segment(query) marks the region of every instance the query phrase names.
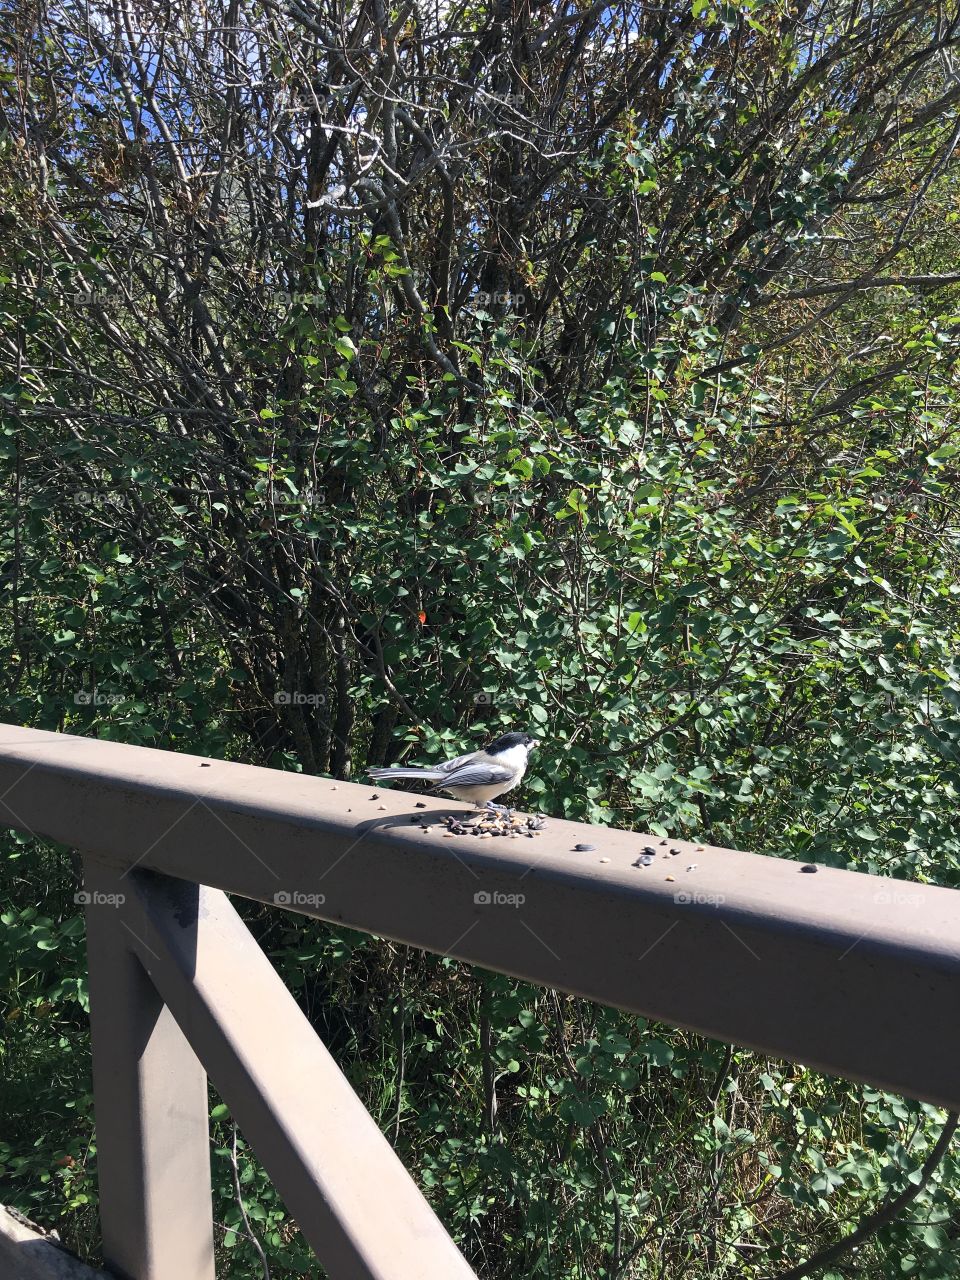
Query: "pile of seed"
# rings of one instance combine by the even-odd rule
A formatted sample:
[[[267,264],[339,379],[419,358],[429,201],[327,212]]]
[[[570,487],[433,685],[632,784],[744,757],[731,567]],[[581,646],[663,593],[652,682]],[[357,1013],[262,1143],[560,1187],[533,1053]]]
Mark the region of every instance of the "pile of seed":
[[[422,830],[429,831],[441,828],[444,835],[470,835],[482,838],[502,837],[517,838],[525,836],[531,838],[541,833],[547,826],[546,819],[540,817],[486,812],[475,818],[464,819],[458,815],[447,815],[441,823],[430,824],[420,823]]]

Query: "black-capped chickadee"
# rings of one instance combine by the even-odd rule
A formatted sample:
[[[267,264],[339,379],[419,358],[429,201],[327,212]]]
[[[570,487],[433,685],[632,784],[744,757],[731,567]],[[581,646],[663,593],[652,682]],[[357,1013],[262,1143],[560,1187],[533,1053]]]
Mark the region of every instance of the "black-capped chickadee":
[[[511,790],[520,782],[526,770],[530,752],[539,745],[538,740],[524,733],[508,731],[481,750],[446,761],[432,768],[389,767],[369,769],[369,776],[378,781],[395,778],[420,779],[433,782],[432,792],[445,792],[457,799],[474,803],[477,807],[502,810],[506,807],[493,804],[494,798]]]

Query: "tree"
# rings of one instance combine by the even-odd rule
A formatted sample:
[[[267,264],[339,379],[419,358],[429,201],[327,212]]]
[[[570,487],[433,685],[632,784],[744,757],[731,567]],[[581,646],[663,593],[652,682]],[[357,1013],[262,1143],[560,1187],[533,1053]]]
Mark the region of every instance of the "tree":
[[[923,5],[580,6],[462,5],[444,14],[428,5],[231,3],[193,14],[99,3],[12,10],[1,107],[7,136],[7,321],[3,350],[11,375],[20,492],[56,494],[56,535],[95,564],[114,547],[145,573],[147,647],[165,655],[167,678],[178,676],[173,616],[207,620],[230,657],[250,733],[271,750],[290,747],[304,769],[345,773],[359,741],[381,761],[396,720],[423,721],[422,690],[387,658],[392,617],[410,631],[458,609],[455,584],[438,567],[409,594],[366,582],[384,552],[374,537],[383,505],[412,527],[441,503],[475,500],[501,466],[493,441],[502,424],[542,443],[636,353],[631,390],[645,401],[641,438],[692,389],[694,406],[716,387],[741,402],[752,361],[777,374],[841,311],[893,278],[927,289],[951,283],[956,273],[900,267],[955,146],[957,15]],[[919,361],[916,352],[877,362],[857,382],[843,372],[852,343],[807,388],[822,416]],[[445,664],[444,683],[472,698],[470,662]],[[885,352],[876,323],[850,338],[871,353]],[[545,478],[530,516],[540,520],[553,495]],[[792,414],[803,413],[803,394],[791,380]],[[330,517],[357,512],[359,528]]]

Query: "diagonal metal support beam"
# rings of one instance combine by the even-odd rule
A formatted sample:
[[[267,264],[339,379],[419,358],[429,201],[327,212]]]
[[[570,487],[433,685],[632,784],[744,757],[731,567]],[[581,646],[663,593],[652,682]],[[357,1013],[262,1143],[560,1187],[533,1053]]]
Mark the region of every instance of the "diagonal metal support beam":
[[[475,1280],[475,1275],[224,894],[152,872],[135,871],[122,878],[124,901],[117,911],[139,962],[178,1023],[332,1280]],[[192,1280],[204,1273],[185,1270],[156,1272],[157,1280]],[[168,1229],[179,1230],[179,1220],[168,1218]]]
[[[88,964],[90,987],[97,1158],[104,1259],[113,1272],[124,1280],[215,1280],[206,1075],[195,1054],[131,946],[136,941],[126,924],[125,898],[130,892],[129,878],[120,882],[115,873],[87,862],[85,880]],[[198,886],[183,885],[184,897],[197,900]],[[191,947],[191,930],[185,929],[180,945]]]

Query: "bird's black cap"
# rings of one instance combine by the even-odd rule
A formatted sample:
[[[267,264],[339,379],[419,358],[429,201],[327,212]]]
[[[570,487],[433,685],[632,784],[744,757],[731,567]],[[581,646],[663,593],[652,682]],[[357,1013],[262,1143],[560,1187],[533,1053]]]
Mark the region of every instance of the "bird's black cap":
[[[527,734],[519,732],[509,732],[502,735],[483,748],[489,754],[495,754],[517,746],[535,747],[539,745],[537,739]]]

